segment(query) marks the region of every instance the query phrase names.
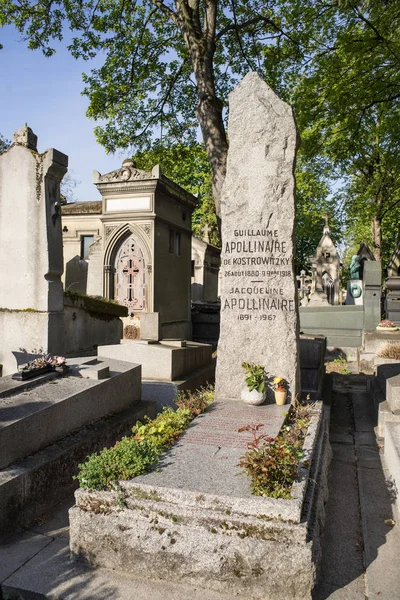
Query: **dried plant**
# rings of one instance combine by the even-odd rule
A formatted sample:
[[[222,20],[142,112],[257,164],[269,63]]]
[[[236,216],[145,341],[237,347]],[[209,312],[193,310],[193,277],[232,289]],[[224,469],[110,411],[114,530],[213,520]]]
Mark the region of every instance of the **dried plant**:
[[[400,343],[386,343],[380,347],[377,353],[378,358],[379,357],[400,360]]]

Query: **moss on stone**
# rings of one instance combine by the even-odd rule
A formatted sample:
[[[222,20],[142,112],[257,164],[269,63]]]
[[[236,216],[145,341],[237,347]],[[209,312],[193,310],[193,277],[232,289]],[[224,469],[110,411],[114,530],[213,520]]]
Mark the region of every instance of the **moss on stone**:
[[[137,499],[143,499],[150,500],[158,502],[162,502],[164,500],[154,491],[146,491],[140,488],[136,488],[131,490],[130,489],[129,496],[130,497]]]
[[[0,308],[0,312],[11,313],[22,313],[20,312],[27,313],[43,313],[47,311],[41,311],[31,308],[20,309],[16,309]]]
[[[122,306],[114,302],[105,299],[67,291],[65,293],[65,297],[69,299],[75,307],[84,309],[93,317],[108,321],[117,317],[124,317],[128,315],[128,311],[127,307]]]

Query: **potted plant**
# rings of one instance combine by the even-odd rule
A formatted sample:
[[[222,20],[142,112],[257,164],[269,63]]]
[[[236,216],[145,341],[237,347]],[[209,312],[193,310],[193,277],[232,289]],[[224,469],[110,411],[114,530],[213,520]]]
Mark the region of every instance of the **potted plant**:
[[[12,376],[12,379],[19,380],[23,381],[50,372],[52,369],[52,365],[42,357],[40,357],[30,361],[24,365],[18,367],[18,372]]]
[[[248,404],[253,405],[260,405],[265,401],[266,393],[266,388],[265,381],[266,377],[264,367],[250,363],[244,362],[243,361],[242,366],[245,371],[245,381],[246,385],[241,392],[241,399]]]
[[[68,369],[65,358],[60,356],[54,356],[47,354],[32,360],[18,368],[18,372],[12,376],[12,379],[19,380],[26,380],[50,372],[54,370],[62,374],[66,373]]]
[[[287,396],[287,392],[286,385],[287,387],[287,382],[283,377],[279,376],[275,377],[273,381],[274,387],[275,400],[277,405],[285,405]]]

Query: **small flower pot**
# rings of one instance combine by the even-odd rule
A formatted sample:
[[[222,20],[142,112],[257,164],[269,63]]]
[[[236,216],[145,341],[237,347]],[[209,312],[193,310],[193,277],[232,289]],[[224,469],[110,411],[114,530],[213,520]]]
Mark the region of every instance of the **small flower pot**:
[[[260,392],[255,389],[250,391],[248,387],[244,387],[241,392],[241,397],[242,401],[250,405],[254,405],[255,406],[263,404],[265,400],[266,396],[266,392]]]
[[[279,388],[274,391],[276,404],[280,406],[284,405],[286,403],[287,395],[287,390],[285,389],[279,389]]]

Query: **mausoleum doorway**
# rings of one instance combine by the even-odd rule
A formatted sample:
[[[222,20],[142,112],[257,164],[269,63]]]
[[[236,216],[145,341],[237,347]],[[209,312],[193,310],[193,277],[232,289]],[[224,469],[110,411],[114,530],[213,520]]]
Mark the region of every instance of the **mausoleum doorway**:
[[[148,311],[147,300],[147,267],[144,249],[139,240],[134,233],[130,233],[129,235],[125,236],[117,246],[113,254],[112,269],[114,276],[114,298],[118,303],[127,307],[130,315],[137,312]]]

